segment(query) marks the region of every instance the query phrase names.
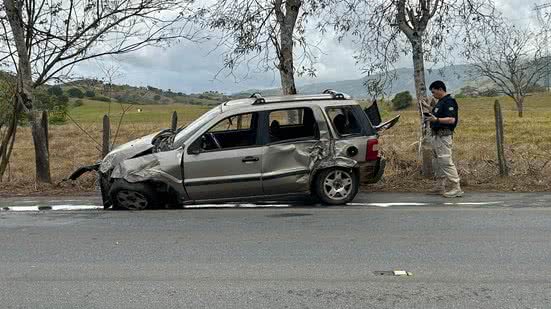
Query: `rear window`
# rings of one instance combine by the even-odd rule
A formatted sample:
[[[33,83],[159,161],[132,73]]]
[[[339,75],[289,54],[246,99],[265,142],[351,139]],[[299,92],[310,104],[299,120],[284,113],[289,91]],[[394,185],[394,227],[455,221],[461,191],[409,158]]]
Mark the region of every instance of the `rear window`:
[[[362,130],[362,125],[363,119],[358,119],[358,115],[359,116],[355,106],[340,106],[336,107],[328,107],[326,111],[331,123],[332,123],[333,127],[339,136],[361,135],[364,134],[364,130]],[[363,112],[358,106],[358,108],[362,114]]]

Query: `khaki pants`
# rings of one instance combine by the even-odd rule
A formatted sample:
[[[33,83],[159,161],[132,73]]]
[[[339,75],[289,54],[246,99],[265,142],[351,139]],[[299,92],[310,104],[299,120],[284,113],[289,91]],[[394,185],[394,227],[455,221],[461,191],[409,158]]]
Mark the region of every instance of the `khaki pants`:
[[[452,153],[453,139],[452,135],[438,136],[440,135],[433,135],[431,138],[432,149],[433,153],[433,158],[432,162],[433,168],[435,175],[438,179],[445,179],[454,184],[459,184],[460,180],[457,170],[453,162],[452,157]]]

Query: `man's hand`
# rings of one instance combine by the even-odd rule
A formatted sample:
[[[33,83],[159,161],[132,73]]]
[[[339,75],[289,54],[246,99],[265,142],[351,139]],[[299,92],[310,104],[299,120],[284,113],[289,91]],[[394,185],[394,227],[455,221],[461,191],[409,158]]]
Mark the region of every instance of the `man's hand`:
[[[424,119],[425,122],[429,122],[434,123],[432,122],[437,122],[438,118],[436,118],[433,114],[429,113],[425,113],[427,112],[423,113]]]

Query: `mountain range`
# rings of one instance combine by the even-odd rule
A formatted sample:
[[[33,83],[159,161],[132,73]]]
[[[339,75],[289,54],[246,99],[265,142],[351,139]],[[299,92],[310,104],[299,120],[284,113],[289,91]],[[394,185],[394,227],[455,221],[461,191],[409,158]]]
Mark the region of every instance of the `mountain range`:
[[[473,78],[472,74],[473,68],[469,65],[455,65],[451,66],[446,66],[438,69],[426,70],[427,89],[432,81],[441,80],[445,82],[450,93],[458,93],[461,88],[467,85],[474,85],[479,88],[484,86],[488,82],[481,78]],[[365,84],[368,79],[375,79],[379,76],[376,75],[371,77],[365,77],[358,79],[345,80],[339,81],[314,83],[298,86],[297,91],[301,94],[314,94],[323,92],[326,89],[333,89],[350,95],[356,98],[369,98],[370,96],[367,91]],[[386,87],[385,94],[391,97],[397,93],[404,91],[408,91],[413,94],[415,93],[414,72],[412,68],[399,68],[390,73],[395,73],[396,79],[392,80]],[[235,95],[258,92],[265,96],[277,95],[281,94],[281,88],[272,88],[270,89],[253,89],[241,92]]]

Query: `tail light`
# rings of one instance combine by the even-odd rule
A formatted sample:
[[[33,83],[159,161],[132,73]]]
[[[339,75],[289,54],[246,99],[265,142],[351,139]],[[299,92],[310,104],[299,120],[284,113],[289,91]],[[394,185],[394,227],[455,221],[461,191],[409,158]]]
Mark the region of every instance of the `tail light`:
[[[379,143],[378,139],[374,138],[370,139],[369,138],[367,142],[366,161],[370,161],[377,160],[379,157]]]

